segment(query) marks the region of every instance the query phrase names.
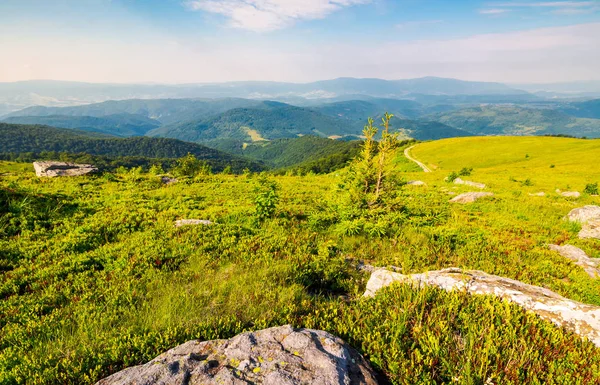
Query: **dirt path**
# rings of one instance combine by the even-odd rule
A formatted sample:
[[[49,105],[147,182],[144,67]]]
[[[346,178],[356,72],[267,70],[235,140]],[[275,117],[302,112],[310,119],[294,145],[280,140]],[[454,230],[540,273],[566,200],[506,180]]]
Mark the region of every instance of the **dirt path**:
[[[431,168],[430,170],[426,165],[412,157],[409,152],[414,146],[414,145],[409,147],[404,150],[404,154],[407,159],[414,162],[415,163],[421,168],[422,168],[424,172],[431,172]]]

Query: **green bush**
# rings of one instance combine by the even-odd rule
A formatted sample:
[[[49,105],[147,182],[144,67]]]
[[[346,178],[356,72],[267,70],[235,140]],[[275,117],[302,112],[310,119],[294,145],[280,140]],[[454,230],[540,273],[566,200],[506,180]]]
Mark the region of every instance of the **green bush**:
[[[598,183],[590,183],[585,186],[584,193],[591,195],[599,195]]]
[[[470,176],[473,170],[473,168],[469,168],[465,167],[461,169],[458,174],[461,176]]]
[[[445,178],[446,182],[452,183],[453,182],[460,176],[458,172],[453,171]]]
[[[272,218],[276,211],[279,200],[278,191],[279,187],[277,183],[271,180],[263,176],[257,180],[254,191],[255,217],[259,223],[267,219]]]

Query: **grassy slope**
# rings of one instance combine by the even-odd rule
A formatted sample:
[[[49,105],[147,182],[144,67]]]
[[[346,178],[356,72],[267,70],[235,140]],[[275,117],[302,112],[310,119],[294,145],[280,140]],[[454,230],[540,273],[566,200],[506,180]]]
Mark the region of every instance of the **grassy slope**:
[[[582,191],[584,185],[600,178],[600,168],[596,167],[600,156],[600,140],[586,140],[566,138],[542,137],[474,137],[470,138],[454,138],[420,144],[411,151],[414,156],[434,169],[439,169],[445,172],[457,171],[464,167],[474,167],[478,178],[484,182],[506,186],[506,177],[512,176],[519,179],[532,179],[536,184],[535,189],[553,190],[557,188],[565,189],[569,186]]]
[[[9,197],[9,222],[1,222],[0,251],[3,272],[0,286],[3,333],[0,337],[0,383],[87,383],[123,367],[143,362],[190,338],[207,339],[230,336],[242,330],[286,323],[323,329],[341,336],[366,355],[374,367],[396,384],[483,384],[489,379],[496,384],[535,384],[594,383],[600,375],[600,352],[590,344],[497,299],[395,285],[375,299],[360,299],[367,276],[357,272],[347,261],[365,260],[376,265],[397,265],[408,273],[454,266],[474,268],[550,288],[570,298],[600,305],[600,283],[588,277],[582,269],[545,248],[548,242],[573,243],[585,249],[591,256],[600,257],[600,245],[597,241],[577,239],[578,228],[561,219],[571,208],[599,202],[597,197],[584,196],[575,201],[550,193],[554,185],[569,185],[580,190],[584,181],[600,181],[597,169],[584,158],[595,155],[596,142],[554,138],[466,138],[418,144],[411,152],[417,159],[440,166],[432,173],[422,173],[399,154],[397,163],[401,178],[425,180],[427,187],[408,186],[398,189],[402,209],[383,218],[390,234],[383,238],[343,234],[336,223],[331,227],[319,225],[332,209],[342,193],[337,188],[338,176],[275,177],[281,188],[277,217],[258,227],[252,222],[255,178],[219,175],[163,187],[151,176],[118,175],[116,181],[83,178],[39,180],[23,166],[0,162],[0,171],[13,173],[2,177],[0,184]],[[471,180],[487,182],[497,197],[466,206],[449,204],[448,190],[457,193],[470,189],[442,182],[447,173],[464,167],[475,167]],[[174,229],[171,221],[180,218],[213,219],[218,226]],[[530,177],[533,187],[509,180],[510,174],[520,181]],[[549,191],[548,197],[529,197],[526,192]],[[475,140],[484,140],[485,150],[474,148]],[[539,167],[524,168],[522,162],[539,162]]]

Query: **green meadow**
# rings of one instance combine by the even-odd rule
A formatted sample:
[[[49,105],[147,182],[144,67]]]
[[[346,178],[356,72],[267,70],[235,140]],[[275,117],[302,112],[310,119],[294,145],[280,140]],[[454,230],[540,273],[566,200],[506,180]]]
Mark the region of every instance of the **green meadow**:
[[[410,153],[435,171],[424,173],[398,150],[389,174],[385,207],[358,208],[348,204],[348,168],[325,175],[261,174],[224,175],[203,173],[163,186],[158,176],[134,168],[88,177],[37,179],[30,164],[0,162],[0,382],[4,384],[89,384],[123,368],[148,361],[165,350],[191,339],[229,338],[242,331],[284,324],[321,329],[338,335],[364,354],[384,384],[594,384],[600,380],[600,351],[592,344],[498,298],[396,284],[370,299],[361,298],[369,275],[356,268],[359,263],[400,268],[407,274],[455,266],[479,270],[549,288],[566,297],[600,306],[600,284],[580,268],[547,248],[547,243],[574,244],[600,259],[600,241],[577,239],[579,226],[563,220],[571,209],[587,204],[600,204],[600,198],[583,192],[586,185],[600,182],[600,141],[546,137],[489,137],[448,139],[417,144]],[[466,205],[450,204],[451,195],[474,189],[444,181],[448,175],[465,169],[463,179],[485,183],[494,196]],[[174,227],[177,219],[208,219],[213,225]],[[579,199],[561,197],[556,189],[582,192]],[[427,186],[405,185],[408,180],[423,180]],[[528,194],[544,191],[543,197]]]

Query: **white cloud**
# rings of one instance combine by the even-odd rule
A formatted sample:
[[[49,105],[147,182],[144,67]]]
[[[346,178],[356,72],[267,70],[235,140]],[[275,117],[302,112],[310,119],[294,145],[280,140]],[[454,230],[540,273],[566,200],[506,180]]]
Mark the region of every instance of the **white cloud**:
[[[550,13],[560,15],[576,15],[597,12],[600,8],[600,1],[548,1],[546,2],[507,2],[490,4],[495,8],[489,11],[500,11],[521,8],[543,9],[550,10]],[[492,12],[479,12],[482,13],[494,13]]]
[[[371,2],[371,0],[191,0],[186,2],[187,7],[192,10],[199,10],[222,15],[228,18],[231,26],[238,28],[261,32],[276,30],[291,25],[297,21],[301,20],[322,19],[331,13],[344,7]]]
[[[491,15],[496,15],[506,13],[511,11],[507,9],[492,8],[494,9],[484,9],[479,11],[480,14]]]
[[[514,2],[496,3],[492,6],[499,7],[535,7],[558,8],[569,8],[588,7],[593,6],[598,4],[594,1],[553,1],[549,2]]]

